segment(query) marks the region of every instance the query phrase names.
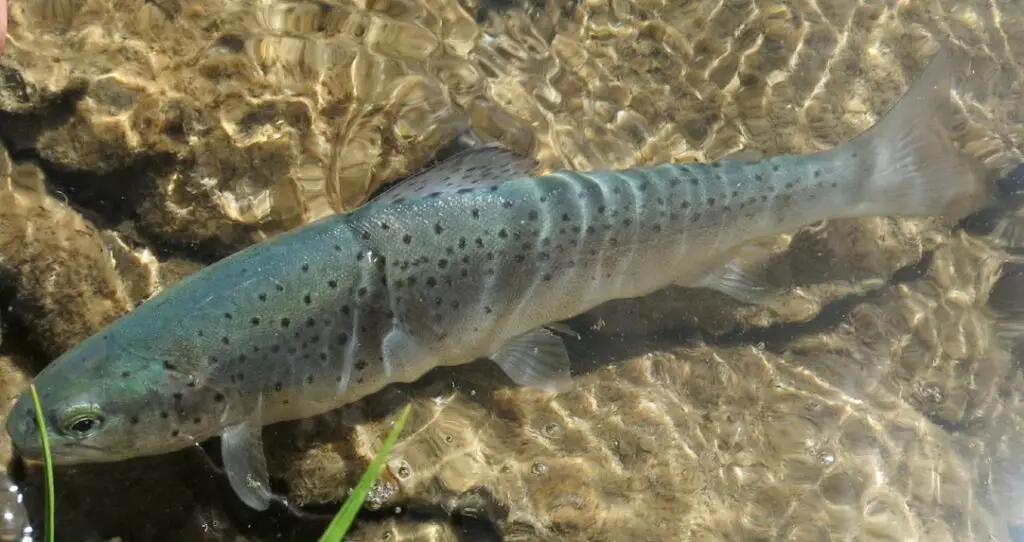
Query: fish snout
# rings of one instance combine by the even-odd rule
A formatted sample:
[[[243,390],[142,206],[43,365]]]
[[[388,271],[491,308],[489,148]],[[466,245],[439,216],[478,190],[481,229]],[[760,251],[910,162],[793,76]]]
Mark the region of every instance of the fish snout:
[[[40,442],[39,429],[31,399],[26,391],[17,401],[5,421],[6,430],[16,450],[26,459],[36,459],[42,457],[42,446]]]

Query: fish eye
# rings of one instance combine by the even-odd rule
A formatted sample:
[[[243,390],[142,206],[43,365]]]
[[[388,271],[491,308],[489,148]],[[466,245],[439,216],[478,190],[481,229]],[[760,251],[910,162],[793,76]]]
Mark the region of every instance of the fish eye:
[[[64,433],[79,437],[83,437],[96,430],[102,425],[103,419],[99,412],[93,407],[78,407],[70,409],[64,414],[61,424]]]

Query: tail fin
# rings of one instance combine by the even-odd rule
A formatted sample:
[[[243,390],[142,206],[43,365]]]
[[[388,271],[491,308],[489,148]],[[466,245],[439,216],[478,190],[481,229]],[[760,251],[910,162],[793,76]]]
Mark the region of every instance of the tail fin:
[[[837,148],[833,152],[850,154],[851,163],[867,165],[868,170],[861,186],[860,201],[856,214],[882,216],[959,216],[975,210],[985,203],[990,196],[985,177],[954,145],[951,138],[953,123],[951,92],[953,61],[948,46],[943,45],[920,77],[882,120],[850,142]],[[859,153],[855,160],[851,153]]]

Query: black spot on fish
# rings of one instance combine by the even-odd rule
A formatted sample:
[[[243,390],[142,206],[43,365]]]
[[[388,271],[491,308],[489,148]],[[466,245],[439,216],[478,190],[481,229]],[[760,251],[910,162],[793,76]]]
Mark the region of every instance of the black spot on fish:
[[[502,202],[502,206],[505,208],[510,208],[513,206],[513,202],[510,200],[505,200]]]
[[[308,305],[311,304],[311,296],[308,292],[307,294],[305,294],[303,298],[303,302]]]
[[[279,391],[278,392],[282,391],[283,388],[283,384],[279,381],[280,382],[276,382],[274,386],[275,391]]]
[[[306,321],[306,326],[310,328],[315,326],[316,323],[314,318],[308,318]]]
[[[544,273],[542,276],[542,280],[545,282],[549,282],[553,278],[551,274],[549,273]]]
[[[286,328],[290,326],[290,319],[286,317],[280,319],[280,324],[282,328]]]
[[[138,424],[140,422],[140,418],[138,416],[134,415],[132,417],[131,415],[130,422],[133,426],[134,425]]]
[[[438,268],[443,269],[447,267],[448,263],[449,262],[445,259],[441,259],[437,261]]]
[[[176,365],[169,361],[165,360],[163,363],[164,368],[168,370],[176,370]]]
[[[538,219],[539,215],[537,211],[535,210],[531,210],[528,215],[528,219],[531,221],[535,221]]]
[[[409,245],[407,244],[411,244],[412,238],[412,236],[408,234],[405,234],[402,239],[403,243]]]
[[[220,392],[216,392],[213,398],[214,402],[223,402],[225,398],[225,396]]]
[[[224,335],[221,339],[222,344],[227,345],[231,344],[230,343],[230,341],[229,337],[225,336]]]
[[[390,227],[387,223],[382,221],[381,223],[380,221],[380,226],[383,231],[387,231],[391,228]]]
[[[716,203],[716,199],[714,198],[708,198],[707,201],[707,205],[711,207],[713,207]]]
[[[203,337],[204,335],[204,334],[203,330],[198,330],[197,332],[197,336],[199,337]]]
[[[309,267],[308,263],[304,263],[303,265],[302,263],[301,269],[303,272],[307,272],[309,271]]]
[[[279,284],[275,284],[275,289],[279,292],[285,291],[283,285]]]
[[[258,317],[254,317],[250,319],[252,326],[258,326],[260,323],[260,318]]]
[[[567,222],[571,221],[571,217],[570,216],[568,213],[563,213],[562,218],[563,221]]]
[[[121,377],[123,378],[127,378],[131,375],[130,371],[124,371],[121,373]]]
[[[475,242],[475,244],[478,248],[482,248],[484,247],[484,243],[482,239],[483,238],[477,237],[474,242]]]
[[[366,296],[367,292],[368,291],[366,287],[360,287],[357,292],[357,296],[361,298]]]
[[[436,281],[435,277],[431,276],[430,276],[425,280],[425,284],[429,287],[433,287],[436,286]]]
[[[485,314],[490,314],[493,312],[492,308],[488,306],[485,306],[483,307]]]
[[[474,219],[478,219],[480,215],[480,213],[478,209],[475,208],[471,210],[471,215]]]
[[[623,225],[629,227],[627,226],[631,226],[632,222],[632,220],[627,218],[623,220]]]
[[[337,281],[332,279],[333,280],[328,280],[327,285],[332,289],[336,289],[338,285]]]
[[[224,313],[224,315],[225,319],[230,320],[232,319],[232,317],[231,313]]]
[[[340,332],[337,337],[337,341],[339,345],[345,345],[348,341],[348,337],[347,333],[343,332]]]
[[[160,417],[164,419],[170,418],[169,417],[169,413],[165,411],[161,411],[160,413]]]
[[[440,222],[436,222],[438,223],[435,223],[434,228],[435,234],[439,235],[443,233],[444,230]]]
[[[342,314],[346,316],[350,315],[351,310],[349,306],[347,305],[343,305],[341,309]]]
[[[312,375],[308,375],[306,378],[306,383],[308,384],[312,384],[314,380],[314,378]]]
[[[173,399],[177,402],[180,402],[183,398],[183,394],[180,392],[176,392],[172,394]]]
[[[354,366],[357,371],[361,371],[365,370],[368,365],[366,361],[362,359],[358,359],[354,365]]]
[[[458,246],[460,249],[464,249],[467,245],[467,241],[465,237],[460,237],[459,241]]]
[[[171,432],[171,436],[174,437],[178,437],[180,433],[180,431],[178,430],[174,430]]]
[[[506,229],[502,228],[503,229],[499,230],[498,235],[500,238],[504,239],[508,237],[508,233],[507,233]]]
[[[258,295],[258,299],[263,302],[265,302],[267,299],[267,294],[265,293],[261,293]]]
[[[201,423],[201,417],[194,417],[192,421],[193,421],[193,423],[197,425]]]
[[[778,173],[780,170],[780,166],[776,164],[772,166],[772,171],[776,173]]]

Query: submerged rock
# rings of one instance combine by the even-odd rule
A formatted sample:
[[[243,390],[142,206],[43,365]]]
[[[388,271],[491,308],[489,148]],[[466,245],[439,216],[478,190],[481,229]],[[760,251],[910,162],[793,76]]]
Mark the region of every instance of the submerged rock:
[[[964,149],[1000,175],[1020,160],[1019,99],[1009,89],[1024,57],[993,45],[1024,36],[1024,7],[947,1],[899,4],[736,2],[427,2],[72,2],[40,0],[12,3],[10,37],[0,64],[0,286],[2,318],[20,332],[2,347],[22,357],[3,367],[2,396],[20,392],[32,371],[175,280],[245,245],[332,212],[352,210],[383,184],[419,169],[465,128],[537,158],[544,167],[624,167],[642,163],[716,160],[747,148],[770,154],[825,149],[871,126],[916,75],[941,38],[971,60],[971,76],[958,87],[965,118],[957,130]],[[820,224],[770,241],[775,254],[760,271],[782,294],[766,306],[743,306],[712,292],[676,289],[607,305],[570,322],[583,338],[570,342],[578,386],[558,396],[512,386],[489,362],[435,371],[416,384],[395,386],[332,414],[268,428],[271,469],[295,505],[333,504],[345,498],[386,435],[395,412],[410,399],[415,409],[352,540],[623,540],[714,539],[1006,540],[1008,524],[1024,525],[1019,491],[1024,375],[1001,341],[988,300],[1014,238],[1014,223],[972,236],[939,221],[874,219]],[[324,523],[276,512],[257,517],[240,508],[199,449],[165,457],[61,471],[63,526],[127,540],[310,540]]]

